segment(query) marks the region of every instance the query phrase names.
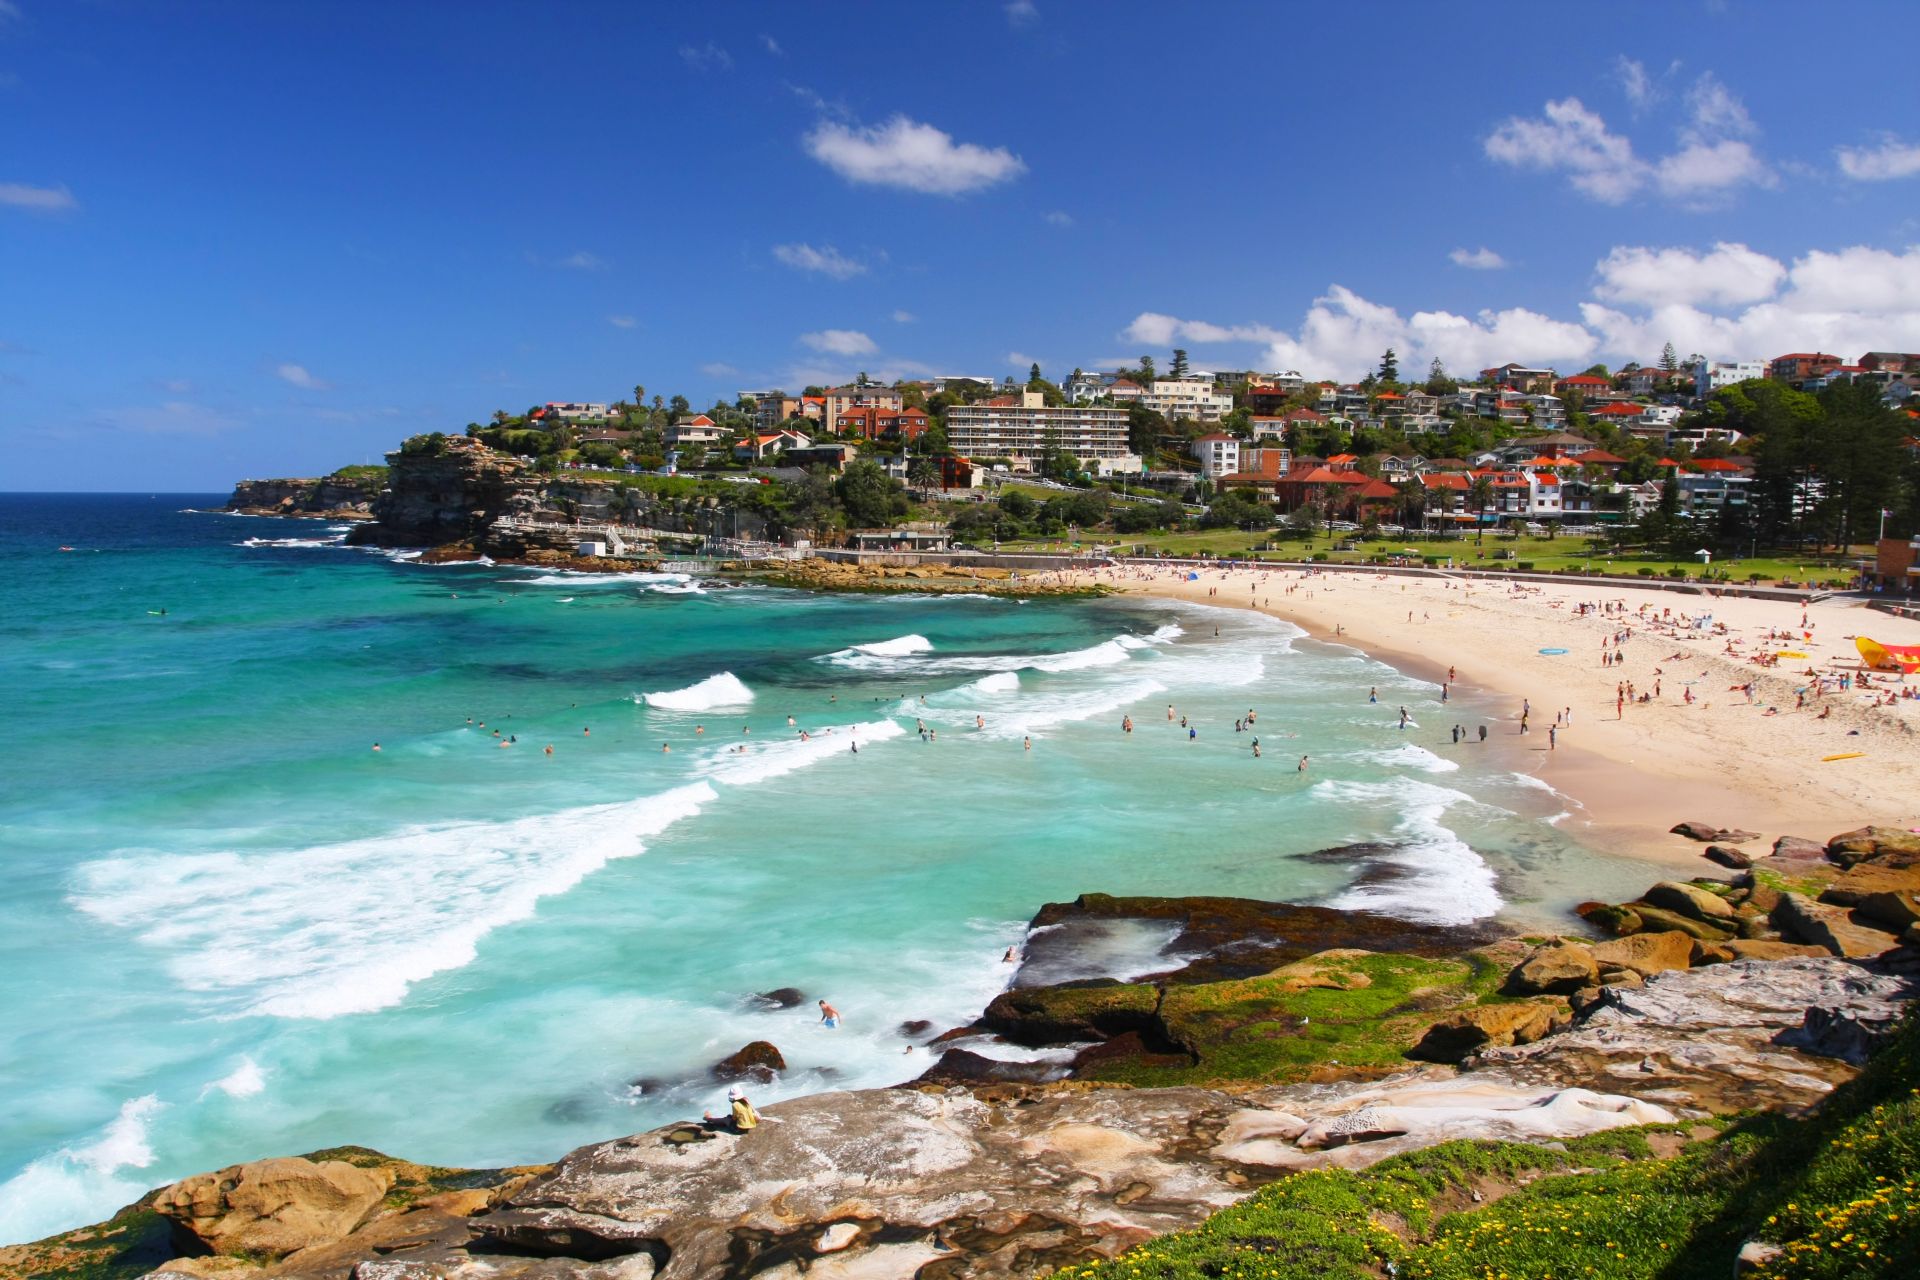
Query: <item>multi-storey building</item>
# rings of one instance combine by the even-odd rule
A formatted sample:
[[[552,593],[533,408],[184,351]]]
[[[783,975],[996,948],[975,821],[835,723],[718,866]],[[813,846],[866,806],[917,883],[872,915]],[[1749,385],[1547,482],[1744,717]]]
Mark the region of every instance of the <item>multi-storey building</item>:
[[[1008,458],[1015,470],[1032,471],[1050,451],[1070,455],[1098,473],[1138,472],[1141,460],[1129,451],[1127,412],[1123,408],[1085,405],[1047,406],[1040,392],[1025,391],[972,404],[950,406],[945,423],[949,445],[954,453],[975,458]]]
[[[1231,394],[1217,391],[1210,378],[1193,377],[1184,379],[1156,379],[1138,401],[1146,407],[1157,411],[1170,420],[1188,420],[1201,423],[1217,423],[1234,409]]]
[[[1702,360],[1693,369],[1696,396],[1704,398],[1723,388],[1745,381],[1767,377],[1768,365],[1759,361],[1714,361]]]
[[[1785,383],[1798,389],[1802,384],[1840,366],[1844,362],[1837,356],[1824,353],[1791,353],[1773,359],[1769,364],[1768,378]]]
[[[829,389],[824,397],[822,422],[830,427],[838,422],[841,416],[851,410],[873,406],[895,414],[904,407],[904,397],[901,391],[875,384],[843,386]]]
[[[1233,436],[1220,432],[1214,432],[1200,437],[1193,442],[1192,453],[1199,460],[1202,476],[1209,480],[1217,481],[1224,476],[1238,472],[1241,468],[1241,442]]]

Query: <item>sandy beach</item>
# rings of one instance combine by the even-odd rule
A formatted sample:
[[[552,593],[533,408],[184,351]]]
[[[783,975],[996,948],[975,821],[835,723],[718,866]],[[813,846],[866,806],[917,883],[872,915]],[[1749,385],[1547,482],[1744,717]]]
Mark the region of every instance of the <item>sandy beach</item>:
[[[1125,566],[1077,576],[1122,592],[1257,610],[1295,622],[1317,639],[1354,646],[1414,676],[1436,681],[1431,701],[1412,710],[1449,735],[1454,721],[1431,714],[1452,668],[1457,692],[1477,691],[1505,705],[1487,730],[1533,760],[1531,771],[1582,805],[1573,826],[1591,845],[1669,863],[1699,865],[1698,848],[1667,833],[1681,819],[1822,839],[1868,822],[1907,827],[1920,823],[1920,699],[1897,696],[1920,682],[1874,671],[1863,688],[1855,634],[1895,644],[1920,644],[1920,625],[1839,597],[1809,604],[1679,593],[1616,583],[1526,583],[1320,569]],[[1632,683],[1632,700],[1620,703],[1622,682]],[[1521,734],[1521,712],[1529,700],[1528,733]],[[1802,654],[1763,665],[1756,657]]]

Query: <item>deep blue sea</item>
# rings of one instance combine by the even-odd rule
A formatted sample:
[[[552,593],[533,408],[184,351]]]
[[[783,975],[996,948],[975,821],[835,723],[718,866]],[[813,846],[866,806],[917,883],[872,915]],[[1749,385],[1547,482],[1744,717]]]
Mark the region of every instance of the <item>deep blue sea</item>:
[[[1129,602],[835,595],[491,566],[419,566],[402,554],[345,548],[343,526],[190,512],[222,495],[0,495],[0,688],[5,688],[6,764],[0,782],[0,1242],[22,1241],[103,1217],[155,1184],[239,1161],[353,1142],[451,1166],[520,1163],[696,1112],[720,1097],[706,1067],[754,1038],[778,1043],[791,1069],[759,1097],[900,1082],[931,1064],[898,1030],[903,1019],[966,1023],[1011,976],[1001,957],[1039,904],[1087,892],[1218,893],[1365,906],[1424,920],[1535,919],[1635,883],[1636,869],[1584,850],[1553,824],[1572,804],[1493,749],[1452,747],[1448,728],[1487,712],[1358,654],[1245,612]],[[828,1031],[809,1006],[773,1012],[752,996],[789,985],[833,1001],[846,1022]],[[1122,939],[1089,972],[1148,972],[1155,938]],[[1363,839],[1391,846],[1371,864],[1303,856]],[[1262,754],[1233,726],[1252,707]]]

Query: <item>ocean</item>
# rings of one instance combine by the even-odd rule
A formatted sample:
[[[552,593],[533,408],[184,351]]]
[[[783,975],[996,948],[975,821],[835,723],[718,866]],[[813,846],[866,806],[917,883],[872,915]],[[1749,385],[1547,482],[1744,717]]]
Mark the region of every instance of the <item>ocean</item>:
[[[1039,904],[1088,892],[1229,894],[1370,908],[1416,920],[1552,922],[1574,901],[1637,890],[1645,871],[1579,845],[1577,808],[1498,745],[1453,747],[1451,725],[1489,723],[1503,709],[1439,691],[1366,656],[1248,612],[1126,600],[844,595],[482,565],[422,566],[406,554],[344,547],[345,526],[199,513],[221,495],[0,495],[0,683],[6,690],[7,769],[0,771],[0,1097],[0,1242],[22,1241],[102,1218],[153,1185],[245,1160],[357,1142],[422,1162],[475,1166],[550,1160],[574,1146],[692,1115],[722,1097],[706,1068],[753,1039],[776,1042],[790,1068],[755,1100],[901,1082],[932,1065],[901,1022],[967,1023],[1011,977],[1001,958]],[[1087,962],[1087,975],[1150,972],[1159,937],[1141,936]],[[790,986],[807,1002],[778,1010],[755,996]],[[838,1030],[818,1024],[819,997],[845,1014]]]

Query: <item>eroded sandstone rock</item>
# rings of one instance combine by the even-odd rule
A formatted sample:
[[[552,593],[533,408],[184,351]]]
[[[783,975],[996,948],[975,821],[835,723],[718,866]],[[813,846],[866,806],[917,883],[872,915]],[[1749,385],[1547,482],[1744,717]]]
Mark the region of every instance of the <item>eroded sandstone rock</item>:
[[[278,1258],[308,1247],[339,1240],[354,1230],[379,1203],[395,1179],[389,1169],[363,1169],[342,1161],[317,1162],[295,1156],[258,1161],[184,1179],[160,1191],[154,1209],[210,1251],[220,1255]]]

